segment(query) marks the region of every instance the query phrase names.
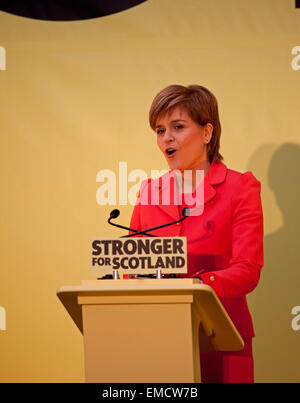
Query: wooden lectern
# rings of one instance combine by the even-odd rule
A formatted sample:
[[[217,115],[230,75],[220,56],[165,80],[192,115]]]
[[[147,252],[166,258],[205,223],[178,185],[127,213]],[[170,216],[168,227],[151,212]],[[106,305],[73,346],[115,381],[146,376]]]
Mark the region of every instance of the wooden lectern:
[[[200,283],[198,279],[137,279],[84,281],[81,286],[63,286],[56,293],[84,337],[85,371],[86,382],[117,383],[180,383],[201,382],[199,350],[218,350],[229,351],[242,349],[244,343],[225,310],[211,287]]]

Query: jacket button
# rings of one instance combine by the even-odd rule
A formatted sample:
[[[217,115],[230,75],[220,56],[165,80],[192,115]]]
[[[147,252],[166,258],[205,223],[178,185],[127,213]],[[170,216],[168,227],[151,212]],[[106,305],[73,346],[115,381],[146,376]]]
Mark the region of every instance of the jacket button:
[[[214,276],[210,276],[210,278],[209,278],[211,282],[215,281],[215,277]]]

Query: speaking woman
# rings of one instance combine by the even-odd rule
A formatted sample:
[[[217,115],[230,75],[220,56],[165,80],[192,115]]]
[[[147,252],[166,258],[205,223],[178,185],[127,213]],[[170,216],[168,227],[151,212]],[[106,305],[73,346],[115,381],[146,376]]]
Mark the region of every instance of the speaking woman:
[[[142,182],[139,199],[134,209],[130,227],[140,230],[164,224],[179,219],[183,207],[189,207],[192,215],[179,224],[156,230],[155,235],[162,236],[186,236],[188,252],[188,272],[185,277],[198,277],[203,283],[212,287],[224,306],[243,339],[245,346],[243,350],[235,352],[201,352],[200,358],[202,382],[254,382],[254,374],[252,350],[252,339],[254,335],[253,323],[247,304],[246,295],[254,289],[258,283],[263,262],[263,218],[260,195],[260,183],[251,172],[241,173],[227,168],[219,151],[221,130],[217,101],[214,95],[206,88],[196,85],[186,87],[179,85],[172,85],[165,88],[157,94],[152,103],[149,114],[150,126],[156,133],[158,146],[169,164],[170,171],[159,179]],[[178,183],[178,176],[185,180],[189,178],[190,192],[182,194],[170,185],[172,177]],[[166,193],[171,195],[169,204],[161,203],[151,203],[151,198],[156,191],[155,198],[161,201]],[[203,182],[197,183],[197,172],[202,171],[204,175]],[[199,185],[204,190],[199,206]],[[140,200],[147,199],[147,203]]]

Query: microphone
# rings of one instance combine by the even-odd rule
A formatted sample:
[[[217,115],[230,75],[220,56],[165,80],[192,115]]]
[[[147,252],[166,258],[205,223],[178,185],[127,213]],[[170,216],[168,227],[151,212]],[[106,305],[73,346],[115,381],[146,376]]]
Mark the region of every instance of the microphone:
[[[190,209],[188,207],[184,207],[182,210],[182,216],[186,217],[185,218],[189,216],[190,216]]]
[[[120,214],[120,211],[117,209],[115,209],[110,212],[110,216],[109,219],[117,218]]]
[[[111,225],[116,227],[134,232],[134,234],[129,235],[135,235],[136,232],[137,233],[147,235],[151,237],[155,237],[156,236],[152,234],[148,234],[146,231],[148,230],[140,231],[138,231],[134,229],[113,223],[111,220],[116,218],[120,215],[120,211],[117,209],[115,209],[110,212],[110,216],[108,219],[108,223]],[[128,236],[124,236],[122,237],[126,237]]]
[[[172,225],[176,224],[185,220],[190,214],[190,209],[186,207],[185,206],[182,210],[181,215],[182,213],[182,218],[173,222],[150,228],[147,229],[143,231],[138,231],[134,230],[135,232],[135,233],[124,236],[125,237],[129,237],[141,234],[145,234],[147,230],[148,231],[151,231],[159,229]]]

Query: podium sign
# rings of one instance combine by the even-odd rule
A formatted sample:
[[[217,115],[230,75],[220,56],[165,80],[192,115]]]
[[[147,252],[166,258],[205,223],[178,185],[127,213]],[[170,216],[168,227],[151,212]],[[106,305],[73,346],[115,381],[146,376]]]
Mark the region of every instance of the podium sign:
[[[187,246],[186,237],[138,237],[134,238],[102,239],[93,239],[91,245],[92,250],[91,255],[91,274],[99,276],[104,275],[112,275],[116,270],[121,274],[154,274],[159,270],[163,273],[171,274],[174,273],[187,273]]]

